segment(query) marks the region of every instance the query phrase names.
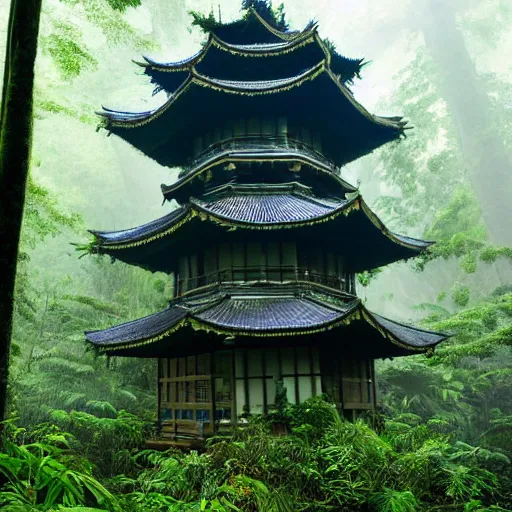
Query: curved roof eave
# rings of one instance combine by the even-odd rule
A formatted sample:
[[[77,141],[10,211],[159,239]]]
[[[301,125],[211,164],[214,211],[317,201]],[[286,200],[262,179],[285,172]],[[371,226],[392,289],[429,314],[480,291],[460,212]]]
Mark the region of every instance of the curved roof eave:
[[[243,82],[210,78],[199,74],[192,68],[188,77],[177,90],[163,105],[151,111],[141,112],[135,112],[117,111],[103,107],[103,112],[96,113],[105,118],[107,124],[106,128],[114,127],[125,128],[133,128],[147,124],[163,114],[186,93],[192,85],[196,85],[225,93],[252,96],[281,93],[300,86],[306,82],[311,81],[325,73],[340,92],[343,98],[349,102],[359,113],[372,123],[397,130],[401,134],[407,123],[400,117],[384,117],[373,115],[357,102],[345,85],[341,83],[329,69],[324,61],[296,76],[277,80]]]
[[[230,229],[241,228],[256,230],[272,230],[296,228],[304,227],[335,220],[342,215],[346,216],[355,211],[361,211],[370,222],[386,237],[394,243],[413,251],[411,257],[432,245],[435,242],[416,239],[396,234],[388,229],[375,213],[370,209],[361,196],[357,196],[353,199],[341,202],[329,211],[306,219],[265,222],[256,222],[248,220],[235,219],[231,216],[214,212],[202,202],[192,198],[190,204],[185,207],[181,207],[167,215],[150,223],[132,229],[113,232],[106,232],[90,231],[96,237],[97,247],[100,251],[121,250],[141,246],[172,234],[195,218],[213,223]]]
[[[171,200],[177,191],[213,167],[226,163],[250,161],[253,162],[282,161],[287,162],[291,161],[298,162],[309,166],[331,178],[346,192],[356,192],[358,189],[344,180],[333,171],[328,165],[324,165],[320,162],[315,160],[311,157],[298,151],[294,154],[291,150],[283,151],[280,155],[269,152],[267,156],[261,154],[255,155],[253,150],[247,153],[240,151],[226,150],[213,158],[202,162],[196,168],[191,170],[184,176],[171,185],[162,184],[161,189],[165,200]]]
[[[258,21],[260,25],[265,29],[268,34],[280,40],[288,41],[297,37],[304,31],[311,27],[315,27],[317,25],[315,21],[310,21],[302,31],[297,30],[291,31],[282,31],[271,26],[267,21],[263,19],[257,11],[251,6],[247,11],[247,13],[245,17],[226,24],[219,24],[217,27],[210,31],[214,33],[216,29],[233,27],[238,25],[239,26],[246,24],[250,16]]]
[[[292,40],[297,37],[303,32],[310,28],[314,29],[317,25],[317,23],[311,20],[302,31],[291,31],[285,32],[273,27],[252,7],[248,9],[250,14],[254,15],[257,20],[272,34],[284,40]]]
[[[143,57],[145,63],[136,62],[139,66],[160,72],[173,72],[186,71],[191,69],[205,59],[209,50],[212,46],[231,54],[247,57],[269,57],[282,55],[293,51],[313,42],[318,42],[319,38],[316,34],[316,28],[305,30],[297,37],[292,40],[281,43],[276,43],[245,45],[232,44],[222,40],[214,34],[210,33],[206,42],[200,50],[190,57],[179,61],[171,62],[162,62],[145,55]],[[320,45],[327,59],[331,57],[324,45]]]
[[[332,66],[332,71],[340,76],[342,81],[351,83],[354,78],[359,75],[364,59],[351,59],[331,51],[319,36],[316,24],[310,24],[291,39],[285,39],[282,43],[250,44],[235,44],[224,41],[213,33],[209,33],[207,41],[200,50],[190,57],[178,61],[170,62],[158,61],[148,56],[143,56],[144,62],[133,61],[138,65],[144,68],[147,75],[151,76],[154,83],[158,84],[159,80],[155,77],[155,73],[188,72],[204,60],[212,46],[224,52],[245,57],[269,57],[285,55],[309,44],[316,44],[323,54],[328,67]]]
[[[270,337],[307,335],[329,331],[349,324],[354,321],[365,321],[391,343],[404,350],[415,353],[423,353],[432,351],[436,345],[447,339],[450,335],[422,329],[396,322],[371,312],[354,296],[349,296],[342,305],[335,306],[331,303],[307,296],[240,298],[218,293],[194,307],[193,303],[188,304],[186,299],[177,299],[164,311],[130,322],[102,330],[85,332],[87,341],[97,347],[101,352],[122,351],[156,343],[186,327],[196,330],[212,332],[218,335],[231,335],[243,337]],[[295,313],[302,313],[306,319],[300,317]]]

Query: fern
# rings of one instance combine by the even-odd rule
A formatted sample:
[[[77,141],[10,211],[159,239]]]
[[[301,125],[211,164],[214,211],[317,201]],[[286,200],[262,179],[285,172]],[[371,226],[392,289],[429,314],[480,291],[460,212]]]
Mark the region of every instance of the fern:
[[[109,402],[96,400],[91,400],[86,403],[85,407],[88,412],[93,414],[96,416],[103,418],[117,418],[117,411]]]
[[[40,370],[60,376],[65,375],[71,376],[76,375],[90,375],[94,373],[94,369],[92,366],[67,359],[56,357],[50,357],[39,362],[39,366]]]
[[[375,505],[378,512],[416,512],[419,506],[419,502],[412,492],[408,491],[398,491],[384,487],[383,491],[378,493],[373,497],[372,501]]]
[[[469,467],[447,463],[443,463],[442,470],[441,482],[445,487],[447,495],[453,498],[457,501],[462,502],[474,497],[479,497],[494,490],[497,484],[497,476],[490,472],[479,468]]]
[[[35,443],[18,446],[8,440],[5,444],[7,454],[0,454],[0,471],[9,482],[0,490],[0,502],[6,510],[53,510],[60,504],[71,508],[86,504],[86,493],[90,494],[98,505],[105,505],[112,510],[120,510],[115,497],[88,472],[76,469],[77,460],[72,456],[68,452],[52,444]]]
[[[85,405],[87,400],[87,396],[85,393],[64,391],[60,394],[63,401],[63,405],[67,408],[80,409]]]

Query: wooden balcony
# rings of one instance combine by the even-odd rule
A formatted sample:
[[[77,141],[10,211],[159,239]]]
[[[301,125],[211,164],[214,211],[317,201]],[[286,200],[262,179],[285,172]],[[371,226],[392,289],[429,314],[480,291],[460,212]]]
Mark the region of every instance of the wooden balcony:
[[[177,280],[177,295],[181,295],[186,292],[212,284],[262,283],[305,283],[309,282],[319,284],[336,290],[340,290],[351,294],[355,294],[355,281],[352,275],[346,274],[342,276],[320,273],[310,269],[302,267],[290,266],[263,267],[253,266],[234,266],[230,268],[217,270],[217,271],[188,278]]]
[[[221,140],[211,144],[201,151],[197,153],[197,155],[180,175],[183,176],[206,161],[214,159],[220,154],[228,152],[259,153],[299,153],[305,156],[323,164],[326,168],[330,168],[334,171],[336,167],[335,163],[321,152],[319,145],[309,144],[292,137],[281,135],[247,135],[245,136],[238,136]]]

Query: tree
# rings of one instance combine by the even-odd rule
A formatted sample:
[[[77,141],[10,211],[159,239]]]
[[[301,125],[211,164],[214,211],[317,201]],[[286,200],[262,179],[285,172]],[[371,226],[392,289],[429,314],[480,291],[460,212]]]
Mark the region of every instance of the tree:
[[[0,255],[0,267],[3,271],[4,281],[0,298],[0,421],[5,418],[7,403],[7,389],[9,370],[9,362],[13,317],[13,304],[19,244],[30,158],[32,134],[34,75],[34,66],[37,53],[40,17],[42,0],[11,0],[7,37],[6,54],[2,95],[0,143],[0,232],[2,236],[3,249]],[[140,0],[105,0],[114,10],[121,11],[140,5]]]
[[[480,203],[491,241],[501,245],[512,245],[512,228],[510,210],[510,192],[512,185],[512,164],[504,146],[502,138],[493,124],[491,103],[479,79],[474,65],[468,53],[462,33],[456,27],[457,6],[437,0],[428,0],[424,5],[421,27],[429,50],[437,65],[442,78],[441,91],[454,117],[461,146],[465,156],[470,179]]]
[[[32,132],[32,123],[34,72],[42,0],[11,0],[8,29],[2,98],[0,138],[0,231],[2,235],[3,249],[0,254],[0,264],[4,277],[3,291],[0,295],[0,420],[4,420],[6,412],[9,360],[13,313],[13,302],[19,241],[20,236],[26,185],[29,167]]]

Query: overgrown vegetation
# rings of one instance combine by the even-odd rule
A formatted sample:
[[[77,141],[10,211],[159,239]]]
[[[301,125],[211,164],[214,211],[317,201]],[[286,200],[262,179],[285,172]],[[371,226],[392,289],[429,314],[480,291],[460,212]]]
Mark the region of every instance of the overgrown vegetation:
[[[87,51],[83,49],[80,35],[78,29],[63,23],[58,23],[55,27],[55,32],[42,39],[42,46],[44,50],[48,51],[59,70],[63,79],[71,79],[76,77],[85,69],[96,69],[98,62]]]
[[[12,428],[0,461],[0,471],[8,479],[0,494],[0,501],[7,506],[30,504],[32,510],[49,510],[56,505],[93,505],[101,510],[146,511],[298,511],[434,511],[447,509],[483,512],[505,510],[510,506],[510,459],[503,449],[470,445],[457,439],[440,417],[426,421],[412,412],[402,413],[392,419],[380,419],[380,434],[362,420],[355,423],[341,420],[333,405],[315,397],[300,405],[287,407],[284,417],[290,433],[284,436],[272,436],[269,423],[261,418],[253,418],[248,426],[234,429],[229,436],[212,438],[203,454],[195,452],[137,450],[144,438],[144,424],[132,416],[122,412],[115,418],[101,418],[88,414],[50,411],[50,418],[56,423],[45,423],[29,430]]]
[[[429,254],[416,262],[425,282],[433,287],[438,299],[413,306],[425,317],[425,326],[457,333],[431,356],[380,362],[378,368],[380,414],[352,424],[340,419],[332,405],[317,398],[299,406],[282,406],[272,418],[253,418],[248,426],[210,440],[204,453],[144,450],[145,439],[153,434],[156,368],[153,361],[116,359],[109,362],[85,350],[82,331],[131,320],[161,309],[172,292],[170,280],[99,258],[76,260],[68,242],[85,229],[81,217],[63,208],[63,198],[49,189],[39,171],[45,152],[36,146],[28,185],[18,268],[10,387],[11,419],[7,424],[0,454],[0,508],[9,511],[61,510],[166,511],[259,511],[484,512],[512,510],[512,288],[505,272],[502,286],[489,293],[483,271],[496,272],[496,263],[512,260],[512,249],[492,244],[477,195],[467,176],[463,149],[457,137],[456,121],[441,93],[439,74],[434,60],[413,32],[408,39],[412,56],[405,68],[396,70],[395,90],[385,110],[403,113],[416,128],[407,140],[383,150],[364,165],[362,187],[385,184],[385,194],[373,204],[394,230],[438,240]],[[127,44],[134,55],[157,46],[150,37],[141,36],[120,13],[139,5],[140,0],[61,0],[66,12],[84,15],[75,26],[50,10],[40,43],[56,77],[55,96],[40,89],[36,94],[37,121],[55,118],[91,123],[93,107],[74,102],[61,94],[62,78],[70,89],[84,71],[94,72],[102,61],[86,30],[93,28],[114,51]],[[483,13],[474,5],[459,17],[466,38],[496,49],[507,33],[511,11],[504,0],[495,0],[496,10]],[[511,147],[510,86],[501,73],[479,73],[493,107],[492,118],[507,148]],[[111,163],[96,157],[94,192],[83,190],[72,199],[93,209],[112,174]],[[282,5],[275,9],[268,0],[244,1],[275,28],[288,29]],[[76,168],[73,180],[91,170],[65,157],[53,173],[63,175]],[[194,23],[209,32],[219,24],[214,14],[193,13]],[[379,286],[379,270],[358,275],[361,286]],[[274,436],[269,422],[275,419],[287,425],[288,435]]]

